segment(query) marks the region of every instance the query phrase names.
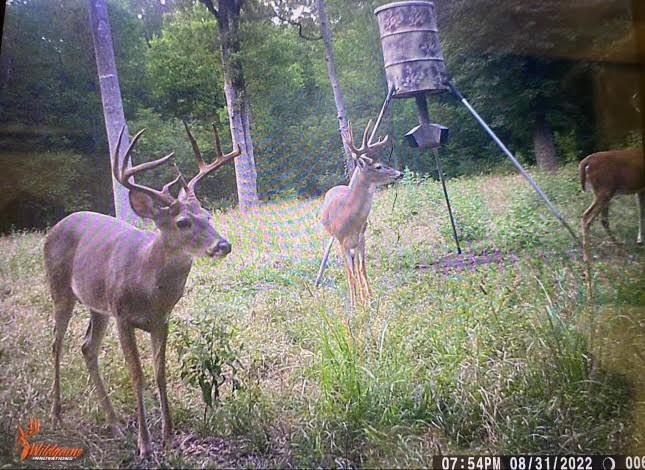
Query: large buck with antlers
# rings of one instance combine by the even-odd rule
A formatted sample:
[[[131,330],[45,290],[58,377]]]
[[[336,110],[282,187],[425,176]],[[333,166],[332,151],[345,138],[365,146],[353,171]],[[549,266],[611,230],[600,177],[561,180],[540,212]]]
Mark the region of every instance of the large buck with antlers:
[[[134,211],[142,218],[152,220],[156,226],[156,232],[145,231],[112,217],[92,212],[73,213],[55,225],[47,235],[44,248],[46,272],[54,305],[54,341],[53,345],[54,373],[52,418],[57,425],[61,420],[60,377],[60,360],[64,336],[76,301],[86,305],[90,311],[90,321],[82,348],[84,358],[109,425],[115,433],[120,433],[118,421],[98,369],[98,353],[110,316],[115,318],[119,338],[136,395],[138,423],[138,446],[141,457],[151,453],[150,437],[146,423],[143,395],[143,375],[135,338],[135,328],[147,331],[151,335],[154,369],[161,407],[163,442],[165,446],[172,442],[172,426],[166,391],[165,359],[169,314],[183,294],[185,284],[194,257],[224,258],[231,250],[231,244],[219,234],[213,225],[211,214],[201,206],[195,192],[200,179],[240,155],[240,148],[223,156],[217,132],[214,127],[218,157],[213,163],[206,164],[190,131],[186,128],[198,162],[199,173],[187,183],[181,175],[158,190],[131,181],[134,175],[158,167],[171,159],[173,154],[128,168],[131,153],[143,130],[136,134],[128,148],[121,169],[117,158],[125,129],[124,125],[117,142],[112,170],[116,179],[129,190],[129,200]],[[174,197],[170,191],[178,183],[181,187],[178,197]]]
[[[583,259],[588,262],[589,258],[588,234],[590,225],[597,216],[601,213],[601,222],[610,238],[615,242],[615,238],[610,230],[609,221],[609,201],[617,194],[636,194],[637,201],[639,208],[639,228],[637,243],[642,243],[644,221],[645,217],[645,161],[642,149],[625,149],[623,150],[613,150],[594,153],[584,158],[579,164],[579,173],[583,192],[590,188],[594,194],[594,199],[591,205],[584,213],[582,219],[583,245]]]
[[[321,267],[325,264],[334,239],[338,240],[342,253],[349,285],[351,304],[355,307],[357,300],[364,304],[372,295],[367,276],[365,248],[365,233],[367,225],[367,219],[371,210],[374,195],[378,186],[393,182],[403,177],[402,173],[377,161],[374,156],[388,142],[388,135],[374,143],[369,143],[368,138],[373,124],[370,119],[364,132],[360,148],[355,146],[351,124],[349,124],[347,135],[343,135],[343,140],[350,150],[356,165],[356,169],[348,185],[339,185],[328,190],[325,196],[321,214],[322,225],[332,237],[325,253]]]

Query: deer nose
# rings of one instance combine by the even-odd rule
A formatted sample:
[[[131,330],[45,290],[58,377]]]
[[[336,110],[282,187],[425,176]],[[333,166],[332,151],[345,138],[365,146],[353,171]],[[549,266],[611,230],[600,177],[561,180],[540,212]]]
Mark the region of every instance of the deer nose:
[[[210,247],[207,251],[210,256],[224,256],[228,255],[231,251],[231,245],[226,239],[221,239],[214,245]]]
[[[403,172],[397,172],[396,179],[397,180],[398,180],[402,179],[404,175]]]

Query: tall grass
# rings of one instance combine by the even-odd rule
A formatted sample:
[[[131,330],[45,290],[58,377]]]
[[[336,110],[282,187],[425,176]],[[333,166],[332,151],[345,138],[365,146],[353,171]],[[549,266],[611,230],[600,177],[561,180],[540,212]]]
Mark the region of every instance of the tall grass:
[[[496,251],[496,262],[450,270],[434,268],[432,264],[455,251],[439,184],[408,172],[403,183],[378,193],[367,233],[368,271],[377,295],[368,307],[350,310],[346,284],[340,261],[333,256],[322,288],[312,286],[326,237],[316,221],[320,201],[287,200],[262,206],[249,215],[232,210],[214,213],[219,230],[233,242],[233,253],[221,263],[198,260],[188,281],[185,295],[173,311],[168,359],[169,395],[178,432],[174,451],[156,456],[152,466],[429,466],[434,453],[599,453],[644,452],[645,404],[645,289],[642,282],[644,252],[633,243],[637,226],[635,203],[627,197],[613,203],[611,222],[624,247],[607,243],[599,226],[593,228],[595,299],[589,298],[578,248],[517,175],[450,179],[448,183],[462,243],[467,255]],[[49,409],[51,321],[49,300],[43,278],[41,233],[18,233],[2,238],[0,345],[0,398],[3,460],[16,463],[12,439],[16,424],[33,415],[45,419]],[[105,433],[104,420],[79,353],[87,312],[79,307],[77,318],[73,318],[63,360],[64,414],[74,425],[65,431],[90,447],[87,466],[137,466],[134,406],[130,383],[114,333],[106,335],[100,367],[119,411],[129,419],[126,440],[114,440]],[[575,167],[568,167],[556,176],[537,174],[539,182],[573,225],[590,200],[575,187]],[[145,394],[155,441],[159,440],[159,412],[153,385],[148,341],[139,336],[149,384]],[[204,417],[204,393],[189,372],[208,372],[222,386],[205,388],[213,400]]]

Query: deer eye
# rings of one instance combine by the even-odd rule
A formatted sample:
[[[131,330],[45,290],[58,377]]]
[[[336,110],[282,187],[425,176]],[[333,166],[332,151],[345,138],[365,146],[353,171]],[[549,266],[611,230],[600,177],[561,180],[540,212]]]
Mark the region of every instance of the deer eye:
[[[381,169],[382,167],[382,165],[381,164],[378,164],[374,165],[374,168],[377,169]]]
[[[186,229],[191,227],[191,221],[187,218],[182,218],[176,221],[176,223],[177,227],[181,229]]]

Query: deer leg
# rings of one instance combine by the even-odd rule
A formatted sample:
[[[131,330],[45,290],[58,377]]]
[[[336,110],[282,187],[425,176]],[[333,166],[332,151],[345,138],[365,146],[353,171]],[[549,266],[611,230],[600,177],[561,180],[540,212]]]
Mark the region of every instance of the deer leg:
[[[160,327],[151,331],[151,337],[154,368],[157,385],[159,392],[159,398],[161,406],[162,416],[162,427],[163,443],[166,448],[170,447],[172,443],[172,424],[167,397],[165,367],[165,360],[166,346],[168,334],[168,324],[165,323]]]
[[[357,245],[353,258],[353,264],[355,279],[357,296],[361,303],[364,304],[366,299],[366,295],[365,288],[363,280],[360,255],[358,247]]]
[[[365,300],[362,280],[357,249],[355,249],[352,258],[352,263],[354,278],[355,291],[355,295],[358,301],[363,304]]]
[[[64,337],[72,314],[75,302],[74,295],[58,296],[52,292],[54,299],[54,341],[52,347],[52,353],[54,365],[53,399],[52,414],[52,421],[54,426],[62,425],[61,412],[60,379],[60,362]]]
[[[360,275],[366,295],[366,299],[371,298],[373,294],[369,282],[366,270],[366,266],[367,262],[365,252],[365,240],[364,235],[361,235],[357,249],[359,264]]]
[[[584,262],[589,262],[589,249],[588,245],[589,227],[593,221],[608,202],[610,198],[603,195],[596,194],[591,205],[584,213],[582,219],[583,247],[583,258]]]
[[[94,311],[90,311],[91,316],[84,342],[81,348],[89,374],[94,384],[101,405],[106,415],[108,424],[113,433],[117,436],[121,434],[118,424],[118,419],[115,413],[99,372],[98,361],[98,352],[106,330],[109,321],[109,317]]]
[[[328,259],[334,240],[333,235],[328,242],[321,263],[315,282],[315,287],[319,287]]]
[[[353,308],[356,304],[356,291],[355,274],[353,269],[354,265],[353,256],[350,249],[346,249],[345,247],[342,247],[343,253],[343,257],[345,264],[348,282],[350,297],[350,302]]]
[[[362,304],[364,304],[366,300],[366,295],[362,278],[358,248],[358,246],[351,251],[352,273],[353,275],[354,293],[355,300],[359,301]]]
[[[636,194],[636,198],[639,211],[639,230],[637,238],[637,244],[643,244],[643,228],[645,224],[645,191],[642,191]]]
[[[612,242],[617,243],[617,241],[612,232],[610,228],[609,221],[609,205],[608,203],[602,208],[601,213],[601,223]]]
[[[126,322],[121,320],[117,322],[118,335],[129,371],[137,403],[138,429],[138,442],[139,452],[141,457],[148,457],[151,453],[151,447],[149,434],[145,418],[145,410],[143,398],[143,374],[137,347],[134,328]]]

